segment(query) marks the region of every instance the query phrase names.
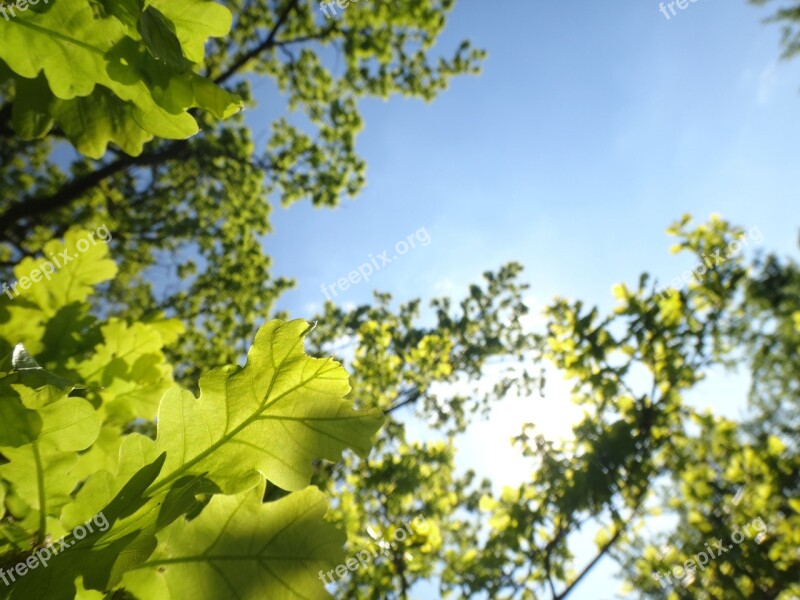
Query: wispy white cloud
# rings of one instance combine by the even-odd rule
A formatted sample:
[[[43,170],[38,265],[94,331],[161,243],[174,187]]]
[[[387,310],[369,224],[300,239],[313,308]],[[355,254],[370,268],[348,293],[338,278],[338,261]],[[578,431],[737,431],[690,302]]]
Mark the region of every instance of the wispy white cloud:
[[[777,67],[776,63],[772,62],[762,70],[758,78],[756,98],[759,105],[768,105],[775,91],[778,82]]]

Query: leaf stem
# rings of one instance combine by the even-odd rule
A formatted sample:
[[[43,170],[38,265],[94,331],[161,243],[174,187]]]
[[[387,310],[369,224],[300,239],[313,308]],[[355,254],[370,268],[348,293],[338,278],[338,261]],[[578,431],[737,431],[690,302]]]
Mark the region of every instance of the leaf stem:
[[[39,503],[39,530],[37,534],[37,545],[43,544],[46,537],[46,504],[44,484],[44,473],[38,446],[38,442],[34,441],[32,445],[37,474],[38,495]]]

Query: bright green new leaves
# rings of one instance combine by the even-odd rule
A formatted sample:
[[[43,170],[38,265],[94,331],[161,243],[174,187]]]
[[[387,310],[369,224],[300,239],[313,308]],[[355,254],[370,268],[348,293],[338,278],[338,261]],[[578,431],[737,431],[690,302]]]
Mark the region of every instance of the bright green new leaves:
[[[304,320],[288,322],[274,321],[260,328],[244,369],[218,369],[201,378],[199,399],[181,388],[174,388],[165,394],[158,416],[159,426],[155,452],[167,452],[167,460],[158,486],[163,486],[181,476],[205,474],[229,494],[255,485],[261,473],[283,489],[296,490],[308,484],[312,473],[311,461],[318,458],[337,460],[344,448],[351,447],[364,456],[371,446],[370,439],[384,421],[380,410],[356,412],[343,398],[350,390],[347,372],[332,359],[316,359],[305,355],[301,341],[310,327]]]
[[[17,288],[21,297],[38,305],[46,315],[50,316],[60,308],[74,302],[83,302],[93,292],[96,285],[112,278],[118,272],[115,263],[110,259],[107,243],[103,241],[93,232],[72,228],[66,232],[63,240],[52,240],[44,245],[42,258],[25,257],[13,270],[20,285],[26,278],[31,280],[27,290],[21,287]],[[38,270],[42,274],[37,278],[33,273]],[[46,280],[48,285],[42,285]]]
[[[182,574],[194,564],[205,573],[194,578],[213,590],[225,580],[238,582],[240,597],[259,597],[255,591],[247,592],[247,585],[257,582],[247,569],[260,569],[259,582],[277,590],[274,597],[291,597],[291,590],[302,589],[307,598],[322,597],[323,589],[313,569],[330,564],[335,536],[328,530],[311,528],[308,518],[319,524],[323,512],[317,496],[308,491],[288,496],[281,504],[267,511],[254,504],[253,489],[262,497],[264,477],[287,490],[305,487],[311,479],[311,461],[323,458],[336,460],[347,446],[364,455],[369,449],[370,439],[384,419],[380,410],[356,412],[343,397],[350,391],[345,370],[332,360],[312,358],[304,354],[302,341],[310,326],[304,321],[272,321],[259,331],[245,367],[216,369],[201,379],[199,399],[177,386],[164,395],[159,411],[157,441],[136,435],[126,437],[120,450],[120,466],[116,475],[103,471],[90,478],[63,515],[69,524],[79,523],[98,511],[125,486],[131,476],[161,455],[167,457],[158,477],[144,494],[149,500],[138,512],[122,519],[106,536],[103,543],[127,545],[117,560],[109,564],[103,579],[113,587],[128,569],[139,566],[155,546],[154,536],[163,528],[162,551],[153,558],[155,566],[174,554],[184,555],[193,538],[220,537],[216,550],[234,546],[246,554],[226,564],[225,560],[175,559],[176,568],[158,573],[173,573],[157,579],[133,577],[131,586],[159,586],[159,594],[173,588],[174,573]],[[262,549],[244,545],[240,538],[239,510],[248,516],[241,521],[252,529],[253,511],[270,518],[258,538],[264,540]],[[306,513],[296,531],[290,525],[284,534],[273,536],[268,532],[287,527],[283,516],[290,521]],[[237,498],[212,500],[207,506],[200,499],[219,493],[245,493]],[[187,525],[175,519],[200,512],[200,517]],[[232,531],[220,533],[219,526],[229,518]],[[250,556],[252,565],[245,567],[243,561]],[[278,556],[283,563],[279,570],[275,565]],[[294,566],[285,562],[296,558]],[[214,555],[208,548],[204,556]]]
[[[0,373],[0,424],[0,447],[9,447],[16,448],[35,441],[41,432],[42,420],[38,412],[32,409],[39,405],[32,390],[21,383],[21,377],[16,373],[10,377],[4,373]],[[21,368],[23,372],[30,371],[37,373],[37,364],[29,356],[22,345],[18,345],[14,350],[9,366],[13,369]],[[4,371],[7,366],[0,364],[0,372]]]
[[[190,61],[198,64],[203,61],[205,53],[205,45],[208,38],[217,38],[226,36],[231,28],[232,18],[231,11],[220,4],[207,0],[156,0],[148,2],[149,8],[156,9],[168,20],[166,27],[174,26],[174,32],[180,43],[184,56]]]
[[[0,302],[0,340],[8,356],[0,362],[0,486],[5,508],[0,524],[6,535],[0,546],[0,564],[23,562],[33,548],[66,535],[71,544],[48,565],[0,590],[0,597],[23,598],[47,596],[62,599],[113,590],[123,581],[143,597],[181,597],[175,582],[190,573],[199,597],[218,598],[234,590],[238,598],[327,598],[318,570],[331,568],[340,559],[344,536],[322,521],[326,510],[323,494],[311,488],[288,495],[277,503],[262,505],[266,483],[297,491],[309,484],[314,461],[339,459],[347,447],[364,457],[384,417],[381,410],[357,411],[344,398],[350,391],[347,373],[336,361],[306,356],[302,341],[310,329],[307,321],[270,322],[259,330],[245,366],[215,369],[201,378],[199,398],[175,385],[161,348],[181,335],[181,324],[156,317],[145,323],[112,318],[102,324],[90,315],[85,301],[96,285],[116,272],[105,243],[91,243],[86,231],[68,231],[65,241],[45,243],[45,257],[25,259],[14,273],[31,280],[20,295]],[[103,512],[111,526],[81,541],[69,537],[71,529]],[[58,257],[59,267],[36,281],[29,274]],[[154,416],[159,415],[155,441],[135,431],[152,432]]]
[[[78,462],[77,452],[88,448],[98,436],[100,429],[100,420],[91,404],[82,398],[66,396],[74,387],[59,388],[52,384],[60,380],[52,375],[49,383],[37,384],[36,379],[41,377],[39,368],[23,368],[0,379],[0,405],[4,406],[3,415],[11,418],[0,422],[0,439],[6,447],[0,446],[0,451],[8,462],[0,466],[0,477],[13,487],[15,498],[39,513],[39,527],[37,536],[40,541],[44,539],[47,517],[57,517],[61,507],[69,501],[69,496],[80,480],[74,469]]]
[[[15,579],[8,587],[0,587],[0,598],[10,598],[22,600],[47,597],[53,600],[70,600],[74,598],[93,598],[97,596],[80,592],[88,588],[105,589],[108,581],[111,565],[120,558],[129,542],[136,534],[135,530],[122,538],[110,539],[109,530],[121,519],[139,510],[148,500],[145,491],[157,475],[163,463],[163,454],[151,463],[143,465],[128,477],[127,482],[120,491],[97,511],[82,522],[71,524],[69,532],[63,531],[51,538],[61,540],[49,547],[49,558],[41,562],[37,571]],[[30,552],[14,553],[5,559],[12,564],[25,560]],[[82,527],[86,537],[78,538],[72,528],[78,524]],[[83,583],[77,581],[81,576]]]
[[[15,345],[21,344],[45,366],[51,368],[39,356],[48,341],[51,354],[73,355],[87,340],[79,340],[76,332],[86,323],[86,310],[79,307],[93,291],[95,286],[113,277],[117,270],[116,265],[108,257],[108,246],[92,233],[73,227],[67,231],[63,240],[52,240],[44,244],[43,257],[25,257],[13,270],[16,280],[7,283],[5,294],[0,295],[0,356],[8,354]]]
[[[92,357],[84,361],[71,361],[68,366],[76,371],[84,382],[97,385],[103,410],[109,419],[122,424],[137,418],[150,420],[155,419],[162,394],[172,385],[171,370],[162,353],[162,348],[165,342],[164,335],[158,328],[148,324],[136,323],[129,325],[119,319],[112,319],[100,328],[104,342],[96,347]]]
[[[81,153],[94,158],[101,158],[109,142],[114,142],[129,154],[140,155],[144,143],[156,136],[172,139],[183,139],[196,133],[199,127],[188,109],[198,107],[209,111],[218,118],[224,118],[239,110],[238,100],[191,71],[192,62],[202,62],[204,44],[210,36],[226,35],[231,23],[230,11],[211,1],[174,0],[154,3],[146,8],[129,2],[117,7],[101,6],[88,0],[57,0],[40,9],[17,13],[15,17],[0,23],[4,43],[0,47],[0,57],[15,74],[16,94],[11,119],[17,133],[26,138],[42,137],[56,122]]]
[[[219,598],[288,600],[329,598],[317,573],[343,561],[345,536],[330,525],[321,523],[327,508],[325,496],[315,488],[308,488],[272,503],[261,504],[265,486],[261,485],[239,496],[215,496],[198,518],[187,523],[180,519],[158,534],[159,546],[146,563],[126,574],[121,585],[138,598],[157,598],[163,600],[180,600],[187,598],[215,600]]]
[[[310,326],[305,321],[270,322],[259,331],[244,368],[223,368],[212,371],[201,379],[199,399],[177,386],[164,395],[159,412],[156,442],[139,435],[127,436],[121,445],[119,470],[115,475],[104,470],[89,479],[63,514],[69,524],[79,523],[103,508],[137,471],[160,455],[167,456],[158,478],[147,490],[148,504],[113,528],[105,539],[108,544],[127,540],[128,548],[108,570],[107,578],[113,586],[127,569],[138,565],[154,549],[156,533],[185,514],[206,513],[201,498],[218,493],[230,494],[246,492],[262,485],[265,477],[285,489],[300,489],[310,483],[312,461],[321,459],[338,460],[343,450],[350,446],[363,456],[369,449],[370,439],[384,420],[380,410],[356,412],[343,397],[349,390],[346,371],[332,360],[312,358],[304,354],[302,341]],[[327,557],[299,543],[292,556],[313,562]],[[293,493],[286,500],[294,507],[294,498],[304,498]],[[276,540],[273,551],[285,542]],[[291,585],[308,586],[300,580]],[[323,531],[319,539],[327,539]]]
[[[124,34],[124,26],[115,19],[98,19],[90,3],[83,0],[58,0],[49,4],[45,10],[19,12],[15,17],[4,22],[2,28],[4,43],[0,52],[0,56],[15,73],[28,79],[34,79],[43,72],[54,95],[59,98],[70,99],[80,96],[88,96],[100,79],[106,79],[107,61],[105,55]]]
[[[84,450],[92,444],[100,431],[100,420],[89,403],[79,398],[65,398],[38,411],[42,421],[41,434],[37,441],[19,448],[1,448],[2,453],[10,462],[0,467],[0,477],[12,484],[18,497],[24,498],[33,508],[50,516],[58,516],[60,507],[67,502],[78,481],[72,474],[77,458],[76,451]]]
[[[116,273],[116,265],[108,258],[110,233],[99,237],[95,232],[68,230],[63,241],[53,240],[44,244],[44,257],[27,257],[15,269],[16,281],[12,281],[11,299],[7,294],[0,296],[0,355],[10,354],[15,344],[21,344],[51,372],[40,370],[37,381],[30,383],[29,388],[46,397],[53,396],[54,386],[64,388],[70,381],[79,381],[87,387],[83,395],[98,408],[98,414],[110,431],[104,431],[97,442],[104,448],[100,453],[96,445],[80,456],[81,470],[87,476],[100,468],[115,467],[122,427],[135,419],[154,420],[162,394],[173,383],[172,370],[163,354],[163,346],[175,340],[182,330],[179,323],[156,316],[148,323],[128,324],[116,318],[100,326],[90,314],[85,301],[98,283],[106,281]],[[0,409],[6,413],[14,410],[14,403],[6,403]],[[29,382],[34,373],[27,370]]]

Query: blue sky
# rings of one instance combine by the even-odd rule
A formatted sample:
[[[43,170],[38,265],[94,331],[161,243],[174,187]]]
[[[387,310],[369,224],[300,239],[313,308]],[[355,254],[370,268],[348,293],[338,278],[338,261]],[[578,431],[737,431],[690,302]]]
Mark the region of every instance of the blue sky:
[[[667,21],[654,0],[489,2],[459,1],[440,44],[443,52],[467,38],[490,52],[482,76],[460,78],[432,105],[404,99],[363,101],[365,127],[357,147],[368,163],[368,186],[360,197],[335,210],[316,210],[304,203],[273,213],[275,233],[266,240],[277,273],[297,278],[298,286],[279,303],[296,317],[310,317],[325,299],[320,284],[333,282],[376,255],[424,227],[432,243],[414,249],[336,298],[341,304],[369,302],[373,288],[392,292],[398,300],[447,294],[462,296],[468,283],[511,259],[523,262],[535,302],[544,304],[557,294],[609,307],[614,282],[633,282],[645,269],[667,282],[688,267],[687,260],[670,254],[666,227],[686,211],[704,221],[713,212],[747,228],[757,226],[764,235],[763,248],[796,255],[799,179],[797,144],[800,137],[800,64],[779,61],[779,29],[761,22],[767,13],[742,1],[700,0]],[[703,391],[714,406],[741,407],[742,382],[721,378]],[[572,598],[611,598],[617,589],[606,564]],[[488,425],[482,432],[509,439],[505,429]],[[418,597],[436,597],[427,590]]]
[[[800,63],[779,62],[779,31],[760,22],[765,12],[743,3],[701,0],[667,21],[652,1],[548,3],[508,1],[501,10],[488,3],[469,0],[458,3],[440,46],[451,49],[465,36],[490,52],[482,76],[456,79],[450,89],[432,104],[399,98],[386,102],[368,99],[362,105],[366,126],[359,139],[359,151],[368,161],[368,186],[361,196],[336,210],[315,210],[305,203],[274,212],[275,233],[266,240],[279,273],[298,278],[298,287],[281,302],[299,316],[324,300],[320,283],[334,281],[374,255],[425,226],[433,243],[415,251],[338,297],[345,302],[368,301],[373,287],[394,292],[400,298],[427,297],[440,290],[459,292],[482,272],[512,259],[523,261],[537,297],[546,299],[558,294],[608,302],[612,283],[632,280],[644,269],[669,280],[685,268],[679,258],[669,255],[665,228],[685,211],[705,220],[713,211],[745,226],[758,225],[765,234],[765,247],[793,252],[797,236],[796,209],[800,170],[796,169],[800,75]]]

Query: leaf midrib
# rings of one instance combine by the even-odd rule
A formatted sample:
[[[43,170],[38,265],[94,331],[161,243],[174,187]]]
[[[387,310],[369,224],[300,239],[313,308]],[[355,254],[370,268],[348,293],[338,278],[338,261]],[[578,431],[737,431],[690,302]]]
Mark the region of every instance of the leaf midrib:
[[[159,482],[152,485],[145,493],[153,494],[182,475],[189,469],[206,458],[220,447],[228,442],[244,429],[259,419],[264,411],[291,393],[304,386],[319,375],[319,370],[311,378],[304,380],[281,394],[271,401],[267,402],[271,393],[278,375],[296,347],[303,340],[300,336],[275,369],[269,386],[264,396],[264,400],[255,413],[245,419],[242,423],[213,443],[209,447],[187,462],[182,465],[171,474]]]

